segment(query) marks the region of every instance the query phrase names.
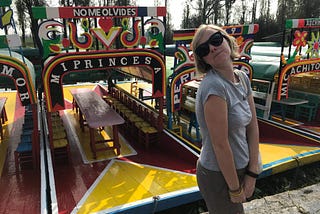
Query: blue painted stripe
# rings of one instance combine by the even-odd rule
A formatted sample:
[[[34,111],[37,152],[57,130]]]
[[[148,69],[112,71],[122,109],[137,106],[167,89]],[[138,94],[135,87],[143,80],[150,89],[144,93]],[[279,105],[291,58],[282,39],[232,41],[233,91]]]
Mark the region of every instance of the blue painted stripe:
[[[320,154],[320,149],[318,150],[316,150],[307,152],[293,156],[288,157],[286,158],[280,159],[276,161],[266,164],[263,165],[263,169],[272,167],[273,166],[278,165],[282,163],[287,162],[291,160],[296,157],[296,158],[300,158],[311,155]]]
[[[294,160],[294,158],[296,158],[300,159],[307,156],[315,155],[320,154],[320,149],[312,151],[311,151],[300,154],[293,156],[288,157],[286,158],[280,159],[276,161],[266,164],[263,165],[263,169],[264,169],[262,173],[260,173],[259,178],[261,178],[269,176],[273,174],[273,170],[274,166],[278,165],[283,164],[286,162],[288,162]]]
[[[193,188],[189,191],[183,192],[177,191],[176,193],[170,194],[161,195],[157,197],[151,198],[148,201],[144,200],[140,203],[133,203],[133,204],[126,207],[117,207],[116,211],[105,210],[100,213],[106,213],[104,212],[115,214],[138,214],[136,213],[143,214],[148,214],[161,211],[175,207],[185,204],[198,201],[202,199],[202,197],[198,188]]]
[[[148,8],[146,7],[138,7],[138,16],[148,16]]]

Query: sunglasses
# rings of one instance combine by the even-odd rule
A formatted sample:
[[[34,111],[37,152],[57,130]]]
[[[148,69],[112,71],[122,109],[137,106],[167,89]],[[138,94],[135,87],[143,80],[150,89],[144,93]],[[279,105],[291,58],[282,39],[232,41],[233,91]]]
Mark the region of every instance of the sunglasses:
[[[210,51],[209,44],[214,46],[217,47],[221,45],[225,36],[219,31],[211,35],[209,39],[205,42],[201,44],[196,48],[195,52],[200,58],[204,57],[208,55]]]

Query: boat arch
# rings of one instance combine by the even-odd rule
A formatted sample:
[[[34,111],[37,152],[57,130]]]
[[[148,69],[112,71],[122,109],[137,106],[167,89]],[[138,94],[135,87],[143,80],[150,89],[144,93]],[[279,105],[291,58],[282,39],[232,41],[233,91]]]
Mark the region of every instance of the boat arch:
[[[282,50],[281,49],[280,71],[278,80],[277,99],[279,100],[284,97],[288,97],[289,77],[297,75],[303,73],[316,72],[320,72],[319,42],[320,18],[310,18],[308,19],[287,19],[284,32],[283,31]],[[286,44],[289,44],[287,50],[287,55],[285,55],[285,48]],[[290,34],[288,37],[288,31]]]
[[[123,7],[112,7],[104,6],[102,7],[54,7],[50,8],[40,7],[34,7],[33,10],[36,19],[43,20],[39,25],[38,36],[38,42],[44,62],[42,74],[42,78],[47,107],[49,112],[64,109],[64,105],[62,87],[62,79],[67,73],[74,72],[91,71],[113,69],[120,69],[122,73],[128,73],[132,75],[127,68],[134,67],[138,68],[147,67],[143,72],[148,73],[149,80],[153,86],[152,97],[162,100],[165,93],[165,36],[165,25],[166,7],[133,7],[129,6]],[[80,25],[75,22],[69,20],[77,20]],[[55,20],[56,18],[62,21]],[[139,79],[139,74],[136,74]]]
[[[44,68],[43,76],[44,92],[47,98],[47,106],[49,112],[64,109],[64,102],[62,84],[63,76],[71,72],[78,72],[103,69],[116,68],[135,66],[141,67],[142,66],[147,66],[152,70],[153,84],[153,97],[162,97],[164,93],[165,64],[161,55],[156,51],[145,49],[128,49],[124,50],[105,51],[91,52],[89,53],[85,52],[62,54],[52,58]]]
[[[11,57],[9,51],[0,51],[0,76],[5,76],[13,79],[15,85],[18,92],[21,103],[25,106],[32,104],[36,104],[37,102],[36,94],[35,89],[35,74],[33,66],[31,62],[27,62],[28,64],[24,63],[19,59],[24,57],[17,53],[11,52]]]

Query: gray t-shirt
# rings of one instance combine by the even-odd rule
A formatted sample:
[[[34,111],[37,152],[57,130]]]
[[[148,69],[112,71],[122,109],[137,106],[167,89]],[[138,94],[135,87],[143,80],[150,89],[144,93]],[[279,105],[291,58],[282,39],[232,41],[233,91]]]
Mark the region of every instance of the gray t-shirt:
[[[216,71],[212,70],[205,75],[201,83],[197,92],[196,103],[196,114],[199,125],[202,138],[202,147],[199,161],[204,168],[215,171],[220,171],[212,145],[204,115],[204,106],[209,96],[214,95],[218,96],[226,100],[228,108],[228,135],[229,141],[234,157],[235,165],[238,170],[244,168],[248,165],[249,159],[249,150],[246,135],[246,126],[250,123],[252,116],[247,98],[252,92],[249,79],[243,71],[234,70],[241,81],[238,83],[233,83],[221,77]]]

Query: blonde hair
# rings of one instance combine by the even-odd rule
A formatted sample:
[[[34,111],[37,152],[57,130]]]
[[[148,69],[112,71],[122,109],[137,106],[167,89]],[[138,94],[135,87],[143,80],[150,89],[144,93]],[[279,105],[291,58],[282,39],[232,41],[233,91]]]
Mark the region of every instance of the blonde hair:
[[[204,60],[195,53],[196,48],[200,45],[200,40],[203,36],[206,31],[206,30],[211,29],[221,32],[221,33],[227,41],[231,50],[231,54],[230,56],[232,60],[233,60],[239,57],[238,46],[236,41],[234,37],[229,35],[225,30],[218,26],[212,24],[206,25],[207,24],[204,24],[200,25],[195,34],[192,41],[192,47],[195,63],[196,68],[197,72],[204,73],[206,73],[211,67],[211,66],[207,64]]]

